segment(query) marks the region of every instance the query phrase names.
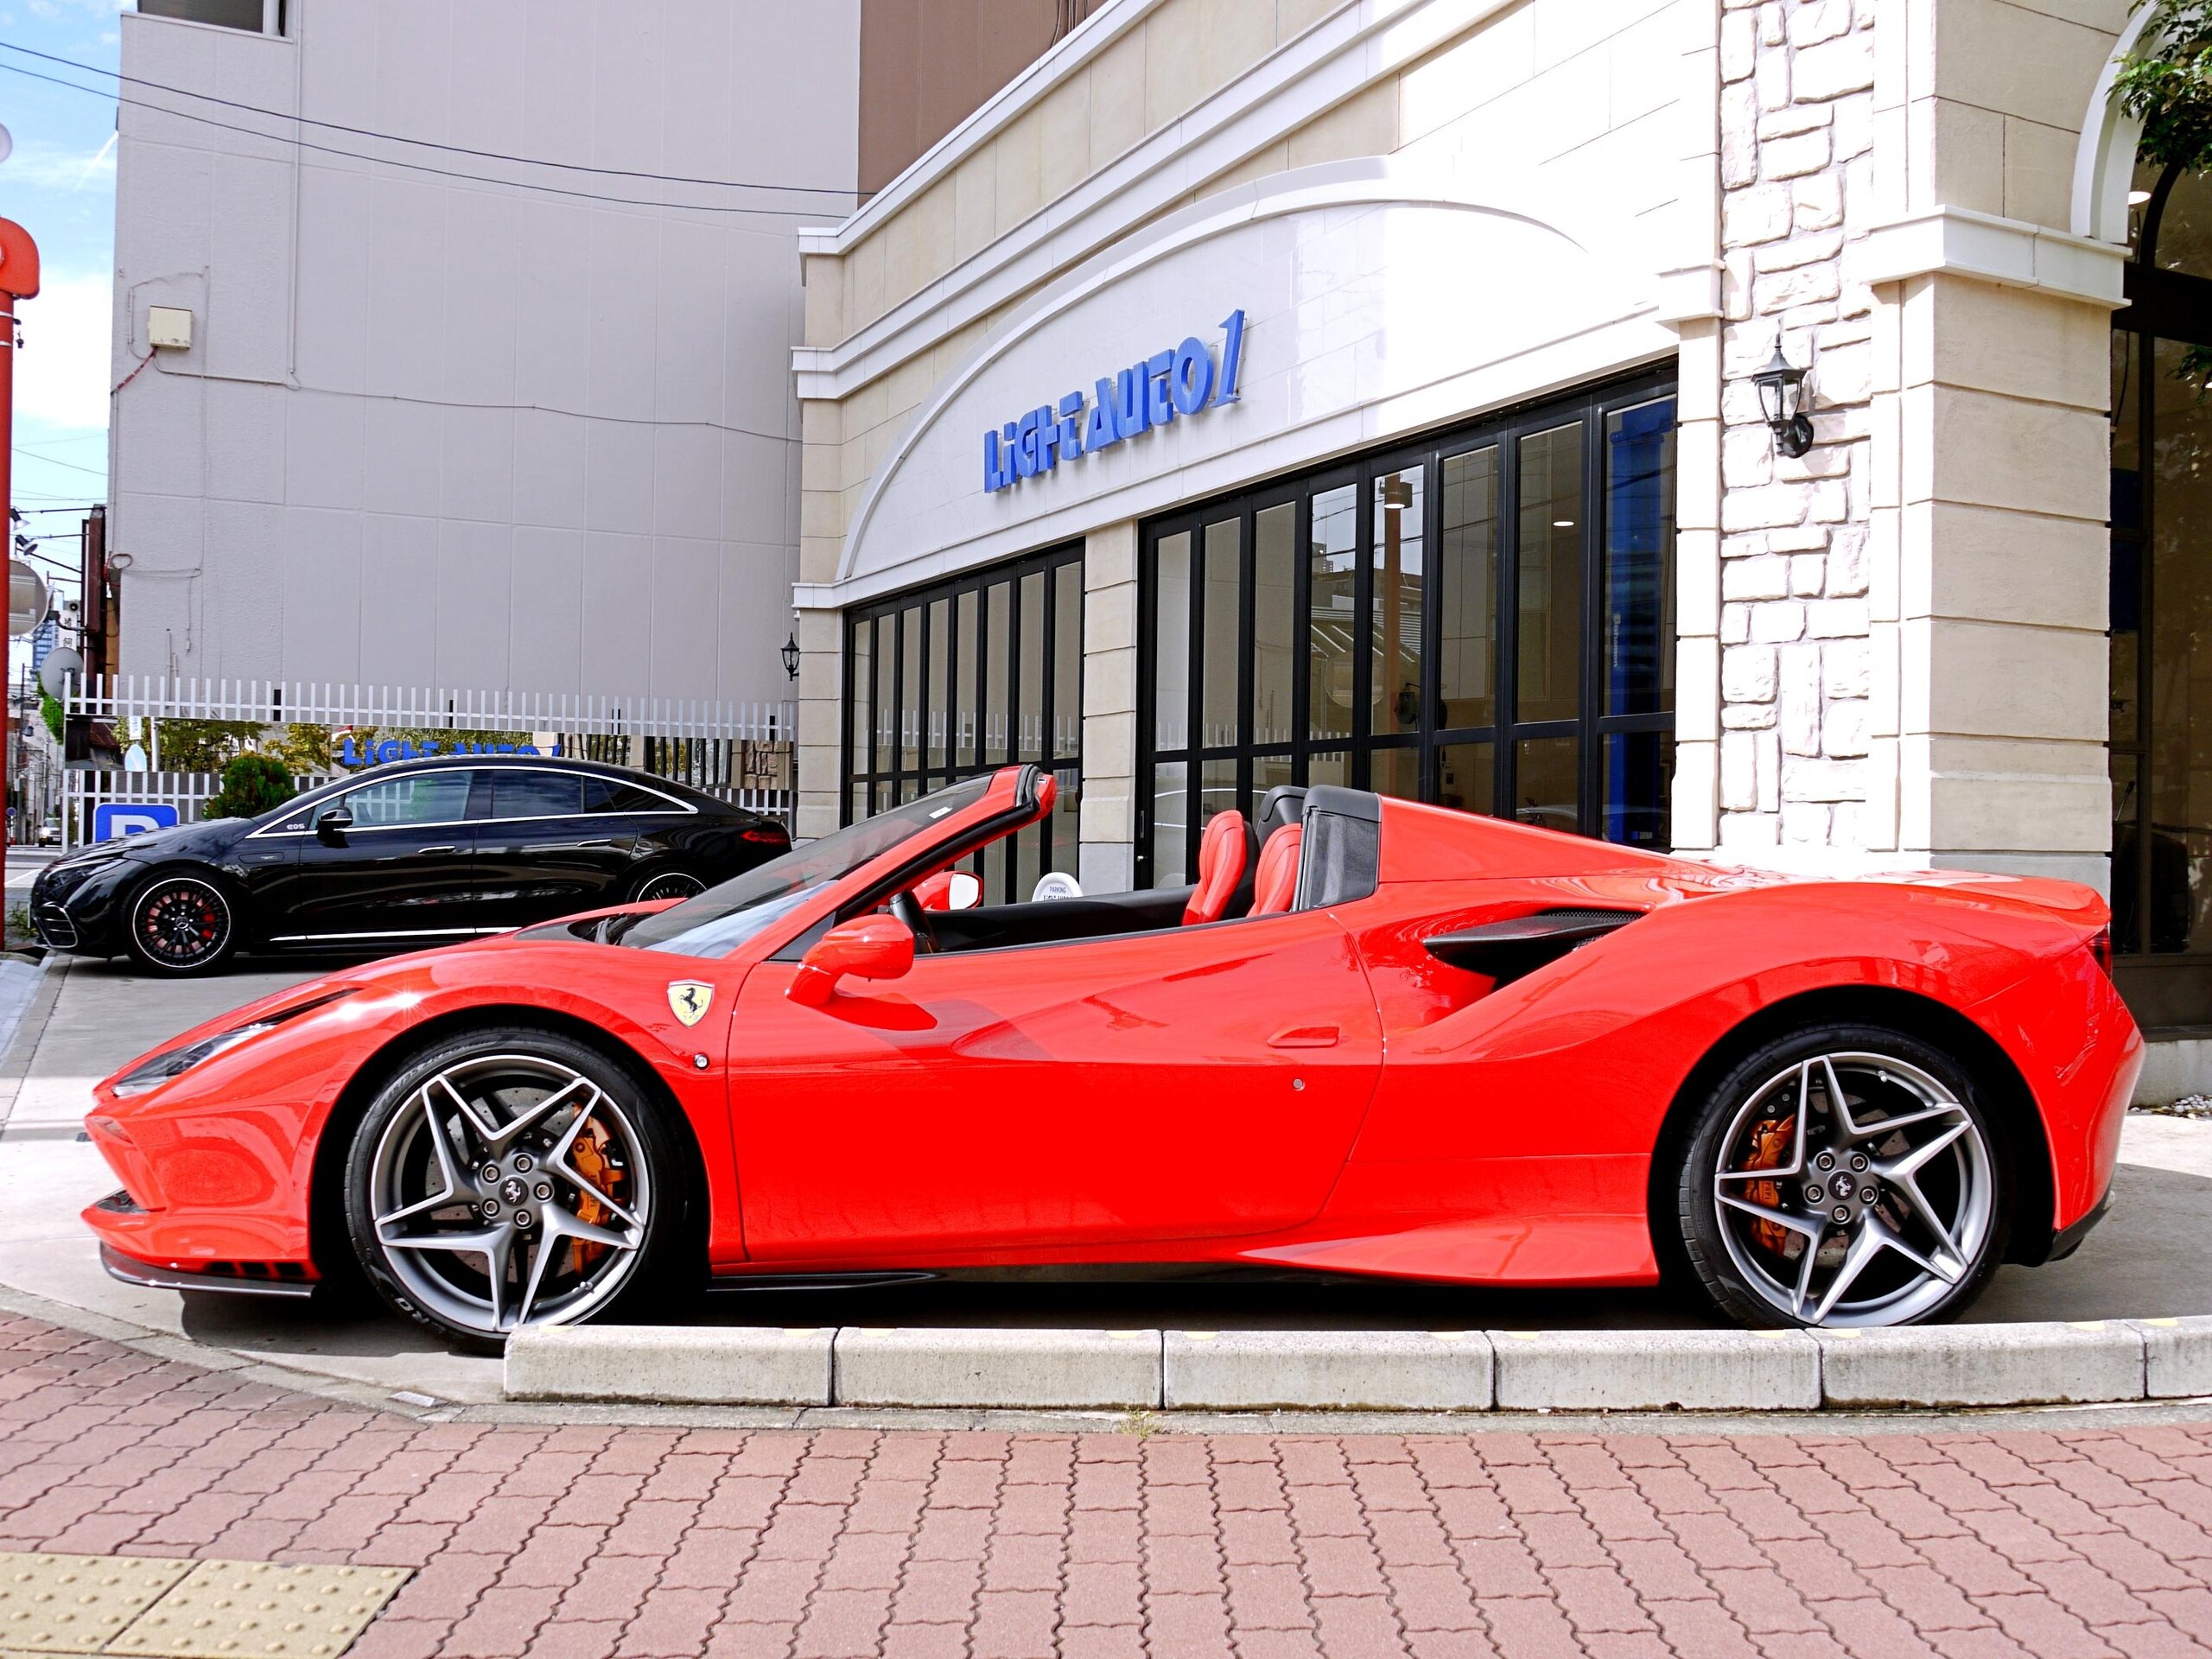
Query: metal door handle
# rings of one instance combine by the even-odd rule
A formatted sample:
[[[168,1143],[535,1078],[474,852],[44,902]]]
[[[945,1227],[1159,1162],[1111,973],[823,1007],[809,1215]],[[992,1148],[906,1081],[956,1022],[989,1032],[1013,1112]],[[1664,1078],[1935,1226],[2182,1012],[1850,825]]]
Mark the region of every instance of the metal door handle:
[[[458,850],[456,843],[417,849],[416,855],[423,856],[449,855]]]
[[[1283,1028],[1268,1039],[1268,1046],[1274,1048],[1319,1048],[1336,1046],[1339,1039],[1339,1029],[1333,1026],[1294,1026]]]

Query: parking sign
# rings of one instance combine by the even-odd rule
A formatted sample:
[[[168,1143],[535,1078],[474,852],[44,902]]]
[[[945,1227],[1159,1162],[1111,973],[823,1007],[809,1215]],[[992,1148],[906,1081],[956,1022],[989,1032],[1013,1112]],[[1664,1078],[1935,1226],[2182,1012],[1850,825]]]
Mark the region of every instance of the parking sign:
[[[152,803],[147,804],[108,803],[94,805],[92,840],[101,842],[176,826],[180,823],[179,810],[175,804]]]

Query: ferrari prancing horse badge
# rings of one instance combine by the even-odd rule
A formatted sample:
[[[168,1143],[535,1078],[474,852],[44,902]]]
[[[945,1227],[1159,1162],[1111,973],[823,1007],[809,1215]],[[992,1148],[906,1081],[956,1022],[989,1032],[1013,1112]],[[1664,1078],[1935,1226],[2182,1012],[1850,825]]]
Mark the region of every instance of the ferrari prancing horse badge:
[[[714,992],[712,985],[695,981],[681,981],[670,983],[667,992],[670,1006],[677,1019],[687,1027],[696,1026],[708,1011]]]

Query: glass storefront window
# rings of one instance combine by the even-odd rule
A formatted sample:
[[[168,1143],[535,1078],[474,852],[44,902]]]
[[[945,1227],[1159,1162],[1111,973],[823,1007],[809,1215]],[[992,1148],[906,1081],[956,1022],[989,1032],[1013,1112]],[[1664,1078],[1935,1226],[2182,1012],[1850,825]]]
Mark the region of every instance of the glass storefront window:
[[[1372,731],[1378,735],[1417,731],[1423,677],[1424,515],[1423,469],[1414,467],[1378,476],[1373,482],[1372,566],[1370,623]]]
[[[1446,729],[1486,728],[1494,721],[1497,522],[1497,448],[1494,444],[1467,453],[1445,456],[1440,463],[1443,493],[1440,553],[1440,632],[1438,724]]]
[[[1191,592],[1191,534],[1185,532],[1164,538],[1156,549],[1154,598],[1153,669],[1156,688],[1154,745],[1160,752],[1185,749],[1188,726]]]
[[[2113,933],[2117,982],[2145,1027],[2196,1027],[2212,1020],[2212,548],[2205,526],[2212,522],[2212,183],[2198,174],[2139,163],[2134,257],[2123,273],[2127,305],[2113,316],[2109,629],[2109,719]]]
[[[1081,776],[1083,574],[1081,548],[1076,544],[856,608],[847,615],[849,820],[868,816],[1016,758],[1048,766],[1058,786],[1054,810],[1045,822],[982,853],[975,872],[984,880],[988,903],[1027,899],[1044,870],[1076,868]]]
[[[1308,732],[1313,739],[1350,735],[1355,687],[1353,650],[1357,575],[1357,497],[1353,487],[1348,486],[1317,494],[1312,501],[1309,563],[1309,632]]]
[[[1603,632],[1606,714],[1646,714],[1672,708],[1675,666],[1673,585],[1675,408],[1670,397],[1609,414],[1605,425],[1607,509],[1605,545]]]
[[[1297,647],[1295,503],[1285,502],[1259,510],[1255,515],[1253,639],[1253,707],[1251,740],[1256,748],[1288,747],[1295,731],[1293,696]]]
[[[1206,525],[1203,538],[1205,564],[1201,680],[1200,742],[1207,749],[1235,746],[1239,741],[1240,726],[1238,704],[1239,604],[1242,590],[1238,522],[1231,519]]]
[[[1675,404],[1670,385],[1649,379],[1594,391],[1168,515],[1143,527],[1140,575],[1147,625],[1140,647],[1139,883],[1178,886],[1194,878],[1197,824],[1228,804],[1250,815],[1276,784],[1344,783],[1649,847],[1668,845],[1673,762]]]
[[[1529,435],[1519,445],[1519,518],[1516,582],[1516,717],[1524,721],[1574,719],[1580,709],[1584,544],[1582,494],[1582,426],[1577,423]]]

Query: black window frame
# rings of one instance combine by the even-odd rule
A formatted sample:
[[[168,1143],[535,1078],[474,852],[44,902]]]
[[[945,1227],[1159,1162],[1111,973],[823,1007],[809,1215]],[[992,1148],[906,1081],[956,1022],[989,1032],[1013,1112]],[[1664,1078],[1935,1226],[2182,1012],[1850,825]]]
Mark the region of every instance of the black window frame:
[[[1307,785],[1313,756],[1346,754],[1351,788],[1373,789],[1375,756],[1392,749],[1418,752],[1418,799],[1440,799],[1443,749],[1479,742],[1490,745],[1492,804],[1513,801],[1518,747],[1528,741],[1572,734],[1579,740],[1576,830],[1593,837],[1604,834],[1606,740],[1644,733],[1673,737],[1676,721],[1672,676],[1662,677],[1667,707],[1652,712],[1605,714],[1606,417],[1679,394],[1677,371],[1669,364],[1492,414],[1148,518],[1140,526],[1135,883],[1139,888],[1195,880],[1204,767],[1234,762],[1237,807],[1252,817],[1256,760],[1288,759],[1292,783]],[[1341,738],[1311,734],[1311,640],[1295,640],[1290,744],[1252,742],[1257,513],[1294,502],[1293,617],[1311,629],[1312,508],[1317,496],[1352,487],[1356,537],[1351,733]],[[1523,438],[1579,421],[1581,428],[1581,655],[1578,714],[1571,719],[1524,721],[1517,717],[1519,446]],[[1238,742],[1158,747],[1158,555],[1162,540],[1188,532],[1192,553],[1186,733],[1202,734],[1205,530],[1233,516],[1239,525]],[[1491,723],[1484,727],[1441,726],[1443,461],[1494,445],[1497,450]],[[1421,471],[1421,675],[1417,724],[1412,732],[1371,733],[1375,480],[1418,468]],[[1179,764],[1186,766],[1185,870],[1154,871],[1157,768]],[[1671,755],[1667,759],[1659,839],[1637,843],[1660,851],[1670,849]],[[1662,652],[1675,649],[1672,597],[1662,607]]]
[[[1075,869],[1076,845],[1058,849],[1052,840],[1052,821],[1079,800],[1082,764],[1085,542],[1079,539],[850,607],[843,613],[840,747],[843,761],[839,806],[840,826],[956,782],[1015,764],[1033,763],[1054,777],[1062,800],[1043,823],[995,844],[963,864],[984,880],[986,902],[1016,902],[1022,863],[1015,847],[1026,837],[1041,837],[1037,868]],[[1003,757],[989,754],[982,739],[988,689],[993,593],[1002,588],[1007,597],[1006,748]],[[1025,709],[1021,604],[1024,582],[1041,576],[1043,594],[1038,709]],[[1059,678],[1058,603],[1063,583],[1074,592],[1075,709],[1066,721],[1057,705]],[[899,619],[915,613],[915,766],[900,763],[903,705],[898,693],[907,682],[908,630]],[[888,617],[892,655],[869,651],[866,686],[858,683],[860,632]],[[932,690],[941,681],[946,694],[943,760],[931,764]],[[963,661],[959,605],[963,595],[975,596],[975,661]],[[947,664],[942,677],[936,672],[931,610],[944,605]],[[963,746],[957,723],[964,690],[976,719],[976,740]],[[892,694],[888,753],[879,753],[879,693]],[[1039,721],[1039,753],[1024,755],[1020,722],[1033,713]],[[864,700],[866,753],[861,753],[855,728]],[[856,810],[855,791],[867,794],[868,811]]]

